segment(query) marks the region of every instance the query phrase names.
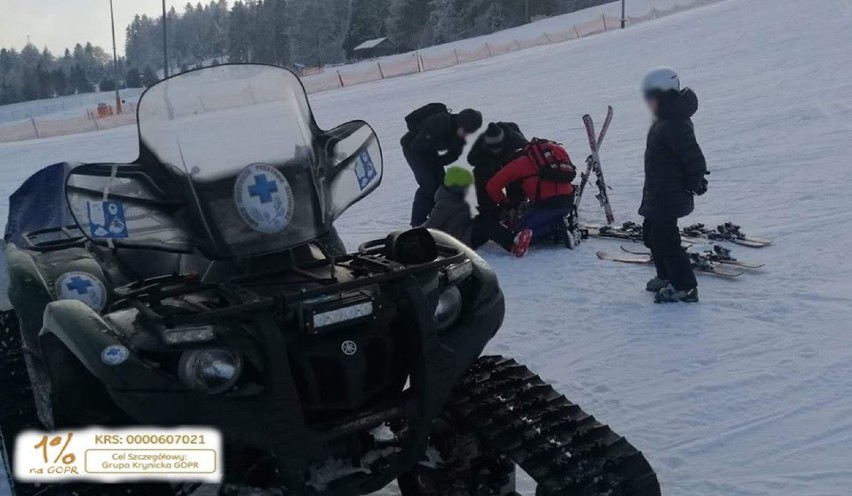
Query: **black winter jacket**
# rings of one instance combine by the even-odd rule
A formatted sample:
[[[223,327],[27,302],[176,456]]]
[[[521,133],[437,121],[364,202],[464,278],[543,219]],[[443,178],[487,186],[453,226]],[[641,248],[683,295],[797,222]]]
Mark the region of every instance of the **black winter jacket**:
[[[466,144],[466,140],[458,136],[458,127],[456,115],[448,113],[439,113],[426,118],[417,129],[408,132],[401,138],[401,145],[406,156],[414,159],[417,163],[412,165],[443,167],[454,163],[461,155]]]
[[[707,170],[705,159],[701,149],[697,142],[691,117],[697,112],[699,102],[696,95],[691,89],[687,88],[677,94],[661,97],[656,120],[652,125],[648,134],[644,168],[645,178],[642,203],[639,212],[641,216],[652,219],[666,219],[679,218],[689,215],[694,209],[694,195],[690,192],[699,190]]]
[[[505,134],[504,140],[498,153],[493,153],[485,148],[484,141],[485,137],[484,133],[478,137],[467,157],[468,162],[474,169],[475,188],[478,205],[481,213],[495,216],[499,214],[499,209],[490,197],[486,189],[488,181],[517,155],[518,150],[527,145],[528,141],[515,122],[498,122],[497,124]],[[510,200],[520,203],[526,198],[520,183],[509,185],[507,193]]]

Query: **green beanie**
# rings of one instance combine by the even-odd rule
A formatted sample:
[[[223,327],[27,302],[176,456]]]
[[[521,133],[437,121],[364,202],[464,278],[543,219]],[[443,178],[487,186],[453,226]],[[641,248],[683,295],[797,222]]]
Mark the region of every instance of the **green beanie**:
[[[447,187],[470,187],[473,183],[473,174],[463,167],[455,166],[447,169],[445,174],[444,185]]]

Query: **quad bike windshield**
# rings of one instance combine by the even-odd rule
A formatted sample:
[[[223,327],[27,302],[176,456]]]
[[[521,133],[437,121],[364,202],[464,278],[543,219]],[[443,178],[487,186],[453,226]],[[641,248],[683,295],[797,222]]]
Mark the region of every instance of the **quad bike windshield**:
[[[66,194],[75,217],[89,239],[118,246],[187,251],[196,247],[212,259],[246,257],[282,251],[315,239],[329,231],[335,218],[378,186],[382,175],[382,153],[375,132],[364,121],[353,121],[326,132],[316,124],[302,84],[292,72],[271,65],[227,64],[183,73],[152,86],[143,94],[138,107],[140,158],[130,166],[100,164],[80,167],[71,173]]]

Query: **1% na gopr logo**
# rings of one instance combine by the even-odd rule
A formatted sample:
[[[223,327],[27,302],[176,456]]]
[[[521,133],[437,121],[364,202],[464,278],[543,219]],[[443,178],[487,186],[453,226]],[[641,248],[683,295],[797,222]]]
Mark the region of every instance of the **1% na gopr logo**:
[[[38,442],[33,447],[38,453],[44,464],[43,466],[31,466],[29,470],[30,474],[78,474],[78,469],[75,463],[77,459],[76,455],[69,447],[74,436],[74,432],[69,432],[64,435],[43,435]]]

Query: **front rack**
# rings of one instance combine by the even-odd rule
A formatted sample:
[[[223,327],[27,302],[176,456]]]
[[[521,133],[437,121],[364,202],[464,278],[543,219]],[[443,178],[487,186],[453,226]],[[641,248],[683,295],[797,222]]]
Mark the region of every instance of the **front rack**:
[[[329,260],[318,261],[298,267],[285,268],[275,271],[259,274],[239,276],[228,281],[215,283],[202,283],[196,273],[164,276],[135,282],[115,289],[118,300],[112,308],[128,305],[138,308],[170,298],[207,291],[214,291],[233,304],[224,308],[208,310],[202,313],[169,317],[169,325],[199,324],[281,306],[333,293],[339,293],[381,284],[426,272],[436,272],[466,260],[466,255],[460,249],[446,244],[438,244],[438,257],[432,261],[415,265],[405,265],[393,261],[383,254],[384,239],[363,244],[360,252]],[[325,283],[313,288],[277,292],[272,296],[261,296],[246,288],[253,282],[285,274],[303,275],[311,270],[327,266],[345,267],[364,274],[355,279],[339,282],[335,279],[328,279]],[[147,316],[157,319],[150,311]],[[305,277],[314,282],[320,281]]]

